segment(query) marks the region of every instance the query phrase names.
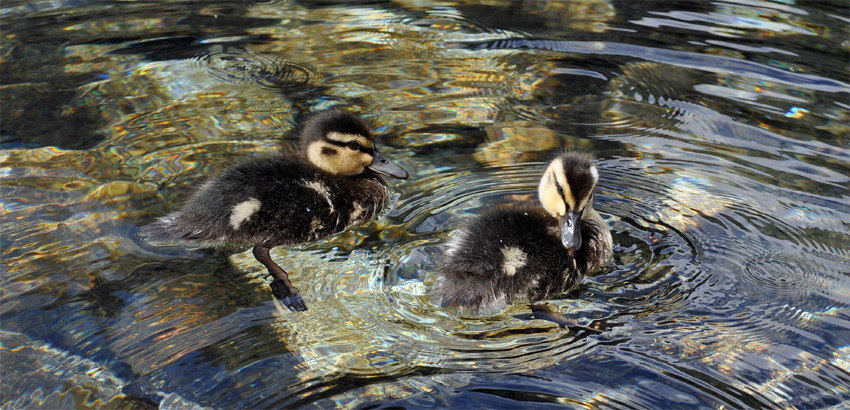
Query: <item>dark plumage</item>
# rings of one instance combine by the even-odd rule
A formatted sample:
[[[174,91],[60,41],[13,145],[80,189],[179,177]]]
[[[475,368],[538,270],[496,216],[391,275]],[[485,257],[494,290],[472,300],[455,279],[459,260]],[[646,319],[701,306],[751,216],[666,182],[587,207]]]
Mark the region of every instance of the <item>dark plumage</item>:
[[[292,309],[307,310],[298,292],[289,281],[287,273],[269,258],[269,248],[305,243],[332,235],[373,218],[388,205],[390,193],[379,173],[402,179],[408,177],[405,171],[377,152],[373,143],[374,139],[367,125],[357,117],[341,111],[325,111],[309,118],[302,130],[300,157],[281,153],[247,160],[229,168],[200,187],[180,209],[142,228],[140,235],[150,242],[180,242],[202,246],[232,244],[253,246],[255,258],[264,264],[275,280],[271,284],[274,294]]]
[[[585,273],[597,269],[610,259],[613,246],[609,228],[592,207],[592,196],[598,174],[591,158],[579,152],[568,152],[560,155],[552,161],[541,179],[539,194],[543,208],[515,204],[489,209],[455,233],[447,244],[433,293],[443,308],[455,308],[463,313],[488,314],[498,311],[506,304],[516,300],[535,301],[559,295],[578,284]]]
[[[280,246],[298,244],[333,235],[352,225],[363,223],[378,214],[387,204],[390,194],[380,176],[370,173],[344,177],[333,176],[317,169],[301,158],[277,154],[247,160],[228,169],[202,186],[183,206],[178,212],[172,213],[142,228],[141,234],[151,242],[183,241],[212,246],[227,244]],[[241,204],[248,208],[255,202],[260,205],[250,216],[237,224],[238,218],[231,220],[234,215],[234,208]],[[354,214],[355,206],[363,211]]]

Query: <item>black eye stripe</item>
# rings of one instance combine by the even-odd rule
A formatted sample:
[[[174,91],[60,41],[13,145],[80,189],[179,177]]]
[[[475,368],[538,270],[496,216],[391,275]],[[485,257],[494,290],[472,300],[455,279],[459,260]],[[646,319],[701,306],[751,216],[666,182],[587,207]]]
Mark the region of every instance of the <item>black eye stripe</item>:
[[[563,187],[558,181],[556,177],[554,172],[550,173],[550,177],[556,186],[558,194],[559,194],[561,198],[564,203],[566,210],[569,211],[571,206],[567,203],[566,198],[566,193]]]
[[[562,199],[566,199],[564,197],[565,193],[563,188],[559,182],[558,181],[554,173],[554,172],[550,174],[550,177],[556,186],[558,192]]]
[[[334,140],[327,140],[327,142],[340,147],[345,147],[347,146],[347,142],[343,142]]]
[[[326,141],[333,145],[335,145],[341,147],[346,147],[347,149],[349,142],[344,142],[333,140],[328,139]],[[361,145],[358,149],[360,151],[373,156],[374,150],[373,148],[368,148]]]

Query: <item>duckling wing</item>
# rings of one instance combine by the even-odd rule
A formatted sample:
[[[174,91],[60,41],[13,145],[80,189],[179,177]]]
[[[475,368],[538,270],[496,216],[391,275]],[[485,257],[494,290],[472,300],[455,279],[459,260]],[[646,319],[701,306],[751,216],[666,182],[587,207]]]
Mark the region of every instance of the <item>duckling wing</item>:
[[[319,171],[299,158],[279,155],[248,160],[229,168],[200,187],[178,212],[172,213],[141,229],[142,236],[153,242],[167,242],[171,241],[188,242],[203,246],[214,246],[227,243],[247,245],[260,245],[272,246],[297,244],[331,234],[334,220],[336,183],[334,178]]]
[[[454,235],[448,243],[434,292],[443,307],[457,307],[463,310],[481,313],[492,311],[515,299],[537,299],[564,285],[562,278],[570,266],[575,266],[574,260],[564,250],[557,235],[557,221],[535,209],[497,208],[484,213]]]

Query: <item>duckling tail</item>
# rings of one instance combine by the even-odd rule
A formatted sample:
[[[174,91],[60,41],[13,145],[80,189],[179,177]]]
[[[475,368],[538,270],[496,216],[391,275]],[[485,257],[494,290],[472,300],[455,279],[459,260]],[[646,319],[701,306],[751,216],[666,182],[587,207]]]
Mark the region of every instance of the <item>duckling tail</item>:
[[[147,242],[152,243],[169,243],[178,242],[186,239],[190,234],[181,228],[181,224],[177,223],[180,219],[180,212],[175,212],[159,218],[154,222],[144,226],[139,231],[139,236]]]
[[[496,291],[492,284],[487,285],[474,280],[465,279],[455,275],[449,281],[445,277],[438,281],[433,291],[436,302],[443,308],[455,309],[459,313],[463,315],[480,316],[486,316],[496,313],[506,306],[507,300],[505,295]]]

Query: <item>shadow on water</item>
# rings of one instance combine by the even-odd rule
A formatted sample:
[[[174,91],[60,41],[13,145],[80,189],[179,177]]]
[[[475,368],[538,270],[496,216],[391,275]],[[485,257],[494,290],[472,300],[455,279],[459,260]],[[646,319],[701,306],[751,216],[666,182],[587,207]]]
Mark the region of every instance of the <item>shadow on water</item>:
[[[332,409],[449,408],[837,408],[850,402],[850,269],[848,183],[848,8],[838,3],[551,1],[396,1],[389,2],[279,1],[248,3],[5,2],[1,11],[4,37],[0,50],[0,158],[2,177],[0,355],[4,377],[0,398],[3,408],[325,408]],[[206,250],[148,246],[134,238],[138,227],[175,209],[205,179],[240,159],[291,146],[294,127],[305,114],[334,106],[358,112],[374,123],[381,150],[411,172],[411,179],[391,186],[398,196],[383,217],[318,243],[272,251],[309,301],[310,310],[294,314],[272,299],[263,267],[244,249]],[[458,226],[494,203],[536,201],[535,191],[546,161],[562,147],[579,147],[598,157],[600,181],[595,205],[612,228],[616,252],[610,265],[585,278],[580,287],[543,302],[548,311],[581,325],[570,330],[543,319],[528,303],[516,303],[489,317],[463,317],[432,304],[429,290],[446,240]]]

